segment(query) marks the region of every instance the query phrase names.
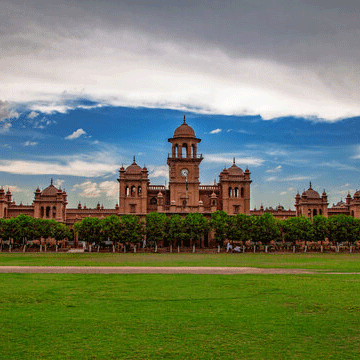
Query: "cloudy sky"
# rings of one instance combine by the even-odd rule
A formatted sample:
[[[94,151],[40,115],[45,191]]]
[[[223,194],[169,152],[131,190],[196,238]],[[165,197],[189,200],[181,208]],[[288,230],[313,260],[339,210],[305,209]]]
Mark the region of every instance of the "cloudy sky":
[[[166,158],[171,146],[166,142],[186,114],[189,123],[201,139],[199,150],[205,156],[201,168],[201,183],[213,183],[224,166],[230,166],[233,156],[242,168],[249,167],[252,174],[252,207],[282,205],[293,208],[295,193],[307,187],[310,180],[318,191],[327,190],[331,204],[359,188],[360,131],[360,64],[359,59],[360,37],[360,6],[358,1],[338,0],[250,1],[94,1],[76,0],[4,1],[0,4],[0,185],[11,186],[16,202],[31,203],[36,186],[47,187],[51,178],[69,193],[69,206],[76,206],[79,201],[93,208],[98,202],[112,208],[117,202],[117,171],[121,164],[128,165],[135,154],[138,163],[149,167],[152,184],[166,184],[168,174]]]

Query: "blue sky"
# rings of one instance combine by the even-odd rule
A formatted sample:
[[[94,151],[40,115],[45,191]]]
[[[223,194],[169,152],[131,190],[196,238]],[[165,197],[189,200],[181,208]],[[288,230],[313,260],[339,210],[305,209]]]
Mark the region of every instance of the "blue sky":
[[[75,1],[35,0],[31,4],[13,0],[0,3],[0,46],[3,51],[0,61],[0,185],[11,186],[16,202],[32,203],[35,187],[45,188],[53,177],[56,185],[66,189],[70,208],[79,202],[93,208],[98,202],[113,208],[117,201],[117,172],[121,164],[128,165],[135,154],[138,164],[148,166],[152,184],[165,184],[168,172],[165,159],[171,147],[167,141],[184,116],[202,141],[198,149],[204,156],[200,173],[201,184],[212,184],[224,166],[230,166],[234,156],[239,167],[250,169],[253,182],[251,189],[251,207],[284,205],[293,208],[295,193],[307,188],[310,180],[317,191],[327,190],[331,204],[360,188],[358,180],[360,155],[359,127],[360,105],[360,66],[358,60],[360,13],[358,1],[274,1],[270,3],[259,1],[229,1],[224,7],[220,1],[179,2],[173,1]]]

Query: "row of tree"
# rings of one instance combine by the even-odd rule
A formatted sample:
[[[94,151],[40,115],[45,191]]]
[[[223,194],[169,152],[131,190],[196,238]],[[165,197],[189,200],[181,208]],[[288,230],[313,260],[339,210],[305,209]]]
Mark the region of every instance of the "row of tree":
[[[174,246],[180,246],[186,242],[197,245],[205,234],[212,230],[217,244],[222,247],[226,240],[244,243],[248,241],[255,243],[268,244],[272,241],[278,242],[283,241],[295,244],[302,241],[317,241],[322,243],[327,240],[333,243],[347,242],[351,244],[360,240],[360,220],[349,216],[339,215],[326,218],[319,215],[310,220],[304,217],[294,217],[281,221],[273,217],[270,213],[266,213],[261,216],[250,216],[242,214],[230,216],[223,211],[215,211],[209,220],[201,213],[190,213],[183,217],[177,214],[169,216],[156,212],[147,214],[144,221],[139,216],[129,215],[124,215],[120,217],[114,215],[101,219],[93,217],[88,217],[74,224],[74,231],[78,236],[78,240],[97,245],[103,242],[112,241],[116,246],[121,242],[124,246],[129,243],[136,244],[143,242],[146,234],[147,245],[156,247],[159,242],[165,243]],[[24,215],[19,215],[18,217],[9,219],[0,219],[0,236],[1,240],[13,239],[14,243],[26,245],[28,240],[41,239],[54,239],[58,241],[71,238],[72,233],[66,225],[52,220],[37,219]]]
[[[43,238],[46,244],[47,240],[55,238],[56,246],[59,241],[70,238],[72,234],[69,228],[65,224],[52,220],[35,218],[22,214],[15,218],[5,219],[0,219],[0,233],[1,247],[4,241],[10,239],[12,244],[26,246],[29,241],[38,240],[41,246]]]

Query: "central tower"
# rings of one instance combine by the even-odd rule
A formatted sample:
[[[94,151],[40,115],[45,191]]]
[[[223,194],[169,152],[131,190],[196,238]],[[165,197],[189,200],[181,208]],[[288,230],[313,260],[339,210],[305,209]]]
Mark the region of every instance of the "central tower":
[[[197,138],[196,138],[194,130],[187,124],[184,115],[184,121],[175,131],[173,137],[167,140],[172,144],[172,148],[171,157],[169,153],[167,161],[169,168],[169,174],[170,204],[173,209],[177,211],[183,211],[187,209],[190,211],[196,211],[199,206],[199,166],[202,160],[202,155],[197,155],[197,144],[202,140]]]

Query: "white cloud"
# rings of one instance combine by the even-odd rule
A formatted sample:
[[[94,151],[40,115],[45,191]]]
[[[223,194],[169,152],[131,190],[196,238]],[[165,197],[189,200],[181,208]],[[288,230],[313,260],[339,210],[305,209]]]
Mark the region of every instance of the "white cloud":
[[[20,117],[19,113],[12,109],[11,110],[10,104],[9,102],[0,100],[0,122],[2,122],[6,120],[16,119]]]
[[[223,130],[219,128],[218,128],[213,130],[209,133],[212,134],[216,134],[221,132]]]
[[[65,181],[64,179],[56,179],[54,182],[54,186],[58,188],[61,188],[63,185]]]
[[[109,198],[117,199],[118,195],[118,183],[114,181],[106,181],[98,183],[89,180],[79,184],[75,184],[72,189],[72,191],[77,192],[79,196],[87,198],[95,198],[104,195]]]
[[[27,117],[30,119],[33,119],[35,118],[40,114],[35,111],[31,111],[28,115]]]
[[[0,125],[0,133],[5,133],[9,131],[12,126],[13,125],[9,122],[5,122],[1,127]]]
[[[66,175],[84,177],[94,177],[104,175],[109,173],[113,173],[117,170],[118,166],[114,164],[100,161],[102,159],[86,160],[80,159],[73,159],[63,162],[54,161],[48,162],[49,161],[40,162],[42,161],[10,160],[0,160],[0,171],[14,174],[35,175]]]
[[[168,178],[169,176],[169,170],[167,166],[156,166],[150,165],[149,168],[149,178],[154,178],[163,177]]]
[[[266,170],[267,173],[273,173],[280,172],[282,170],[282,166],[280,165],[276,167],[275,168]]]
[[[27,141],[22,144],[25,146],[34,146],[38,144],[38,142],[32,141]]]
[[[28,192],[28,190],[23,188],[17,187],[19,186],[10,185],[6,185],[2,187],[5,189],[11,189],[9,190],[13,193],[24,193]]]
[[[286,193],[288,192],[284,191],[279,194],[282,196],[288,194]]]
[[[82,128],[79,128],[70,135],[69,135],[64,139],[71,140],[76,139],[83,135],[87,134],[86,133]]]
[[[307,181],[312,179],[315,177],[313,177],[294,175],[295,176],[281,177],[279,178],[275,176],[271,176],[265,179],[266,181],[270,182],[275,181],[280,182],[297,181]]]

